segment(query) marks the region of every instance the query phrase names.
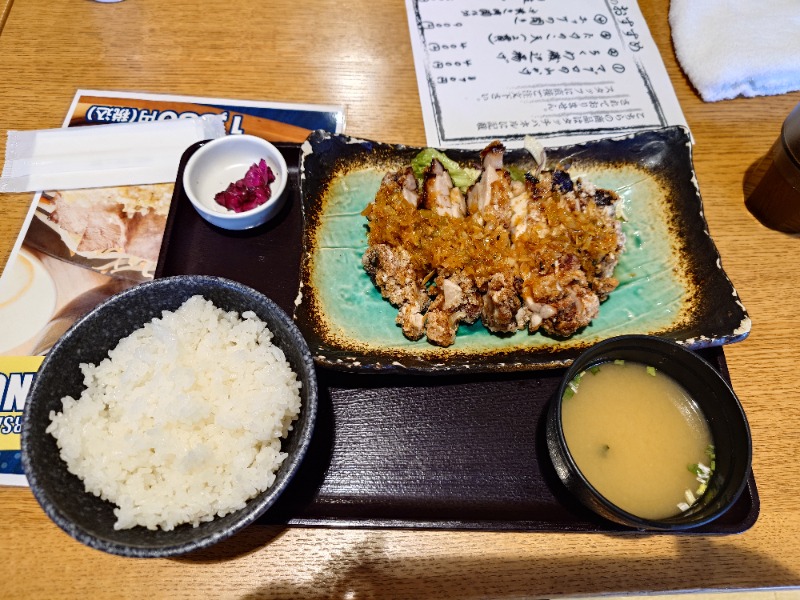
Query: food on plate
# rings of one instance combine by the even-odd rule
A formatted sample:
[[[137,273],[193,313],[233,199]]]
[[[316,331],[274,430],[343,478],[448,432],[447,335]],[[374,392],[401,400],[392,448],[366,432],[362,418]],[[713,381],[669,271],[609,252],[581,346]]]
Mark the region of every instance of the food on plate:
[[[68,470],[83,480],[86,490],[117,505],[115,530],[139,526],[169,530],[187,522],[195,525],[243,508],[248,500],[271,486],[286,454],[281,451],[281,439],[287,436],[300,412],[300,382],[281,350],[271,342],[273,334],[253,312],[227,312],[215,307],[212,302],[197,294],[174,311],[167,311],[120,341],[98,365],[81,364],[86,388],[78,399],[63,397],[61,413],[51,412],[48,430],[55,438]]]
[[[72,252],[90,258],[125,255],[156,262],[159,253],[174,185],[170,183],[162,184],[54,191],[41,203],[45,211],[38,216],[59,233],[63,241]]]
[[[384,297],[398,308],[397,322],[406,337],[415,341],[426,335],[428,342],[445,347],[454,344],[460,323],[474,323],[479,319],[491,332],[508,334],[525,328],[531,333],[540,330],[555,337],[569,337],[598,316],[600,304],[619,284],[612,274],[626,243],[618,213],[619,195],[579,179],[574,182],[568,172],[560,167],[537,174],[504,167],[505,146],[495,140],[481,152],[482,170],[465,169],[438,151],[425,150],[409,166],[385,175],[373,202],[363,211],[368,221],[368,247],[361,262]]]
[[[578,468],[595,489],[613,504],[641,518],[658,519],[670,517],[688,509],[705,491],[707,483],[715,467],[712,435],[705,416],[686,390],[669,376],[651,366],[619,360],[594,366],[571,381],[562,401],[562,428],[567,446]]]
[[[275,175],[264,159],[257,163],[253,164],[242,179],[232,183],[223,191],[215,194],[215,201],[222,206],[237,213],[253,209],[267,202],[271,196],[270,184],[276,179]]]

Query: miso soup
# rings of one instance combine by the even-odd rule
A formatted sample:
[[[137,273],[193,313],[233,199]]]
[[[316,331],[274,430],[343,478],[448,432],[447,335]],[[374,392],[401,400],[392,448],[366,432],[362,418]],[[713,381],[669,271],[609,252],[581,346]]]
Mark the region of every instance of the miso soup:
[[[579,469],[596,490],[612,503],[641,518],[660,519],[676,515],[702,493],[713,465],[713,442],[707,421],[697,405],[683,388],[669,376],[640,363],[618,361],[594,367],[572,381],[562,401],[562,426],[567,446]]]

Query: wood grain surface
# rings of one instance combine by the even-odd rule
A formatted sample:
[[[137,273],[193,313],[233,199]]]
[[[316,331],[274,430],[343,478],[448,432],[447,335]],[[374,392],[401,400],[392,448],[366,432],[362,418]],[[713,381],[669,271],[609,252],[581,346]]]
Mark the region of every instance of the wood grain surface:
[[[105,555],[73,541],[50,522],[27,489],[0,488],[0,512],[3,516],[0,596],[11,598],[91,597],[362,598],[551,598],[563,595],[766,588],[800,586],[800,472],[795,465],[800,449],[800,401],[792,373],[800,360],[794,290],[800,283],[797,238],[766,229],[749,214],[742,201],[745,174],[771,146],[787,113],[800,101],[800,93],[706,104],[698,98],[675,61],[667,18],[668,0],[641,0],[641,6],[658,45],[695,139],[694,160],[710,231],[720,250],[723,265],[754,321],[750,337],[725,349],[732,380],[750,420],[754,443],[754,470],[761,498],[761,516],[753,528],[744,534],[724,537],[487,533],[444,531],[339,530],[254,526],[209,550],[179,559],[142,561]],[[222,3],[199,0],[127,0],[116,5],[74,0],[16,0],[0,4],[8,13],[0,38],[0,130],[59,127],[76,89],[110,89],[250,99],[341,104],[346,108],[347,132],[363,138],[422,145],[425,137],[403,2],[311,0],[305,2],[228,0]],[[24,220],[32,195],[19,194],[0,197],[0,264],[4,264]]]

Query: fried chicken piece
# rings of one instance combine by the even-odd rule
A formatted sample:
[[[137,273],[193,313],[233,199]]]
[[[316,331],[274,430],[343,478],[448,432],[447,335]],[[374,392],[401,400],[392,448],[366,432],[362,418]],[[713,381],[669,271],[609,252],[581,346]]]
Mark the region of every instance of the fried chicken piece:
[[[524,296],[524,302],[515,315],[515,320],[519,330],[527,328],[531,334],[537,331],[545,319],[549,319],[557,313],[556,307],[550,304],[536,302],[531,296]]]
[[[441,346],[449,346],[455,342],[456,335],[460,322],[474,323],[481,314],[482,302],[480,294],[475,286],[475,282],[462,273],[457,273],[448,278],[439,277],[436,281],[437,294],[426,314],[426,323],[425,328],[428,341]]]
[[[515,286],[515,281],[513,275],[507,272],[497,272],[489,280],[486,291],[483,295],[482,302],[481,320],[485,327],[495,333],[511,333],[518,329],[516,319],[517,313],[521,307],[521,302]]]
[[[618,217],[617,210],[620,198],[616,193],[610,190],[598,189],[592,184],[587,184],[579,179],[576,183],[576,194],[580,201],[580,210],[585,210],[588,203],[592,203],[616,241],[615,248],[595,260],[593,278],[590,282],[591,287],[598,295],[601,301],[605,300],[610,292],[616,288],[619,282],[613,277],[614,270],[624,249],[626,238],[622,228],[622,222]]]
[[[504,229],[511,229],[524,222],[529,195],[523,186],[512,181],[509,172],[503,168],[504,145],[494,141],[481,152],[482,164],[483,168],[479,179],[467,192],[467,211],[484,225],[487,235],[496,235]],[[517,331],[516,314],[522,306],[516,287],[516,279],[512,269],[498,265],[499,270],[480,283],[483,290],[481,313],[481,319],[484,326],[492,332],[508,333]]]
[[[387,173],[382,180],[381,185],[380,193],[391,195],[398,193],[411,205],[417,209],[420,205],[421,199],[417,190],[417,181],[412,168],[409,166],[399,171]]]
[[[517,181],[513,181],[510,188],[509,208],[511,212],[510,221],[510,229],[513,239],[520,237],[527,229],[529,221],[534,218],[531,212],[531,205],[533,200],[530,187],[525,183]]]
[[[613,192],[598,189],[579,180],[573,182],[567,172],[557,169],[526,181],[526,189],[531,197],[522,224],[514,223],[514,242],[523,248],[535,248],[539,266],[531,260],[521,272],[524,281],[522,287],[523,306],[517,316],[517,323],[532,332],[540,328],[552,335],[567,337],[589,324],[599,314],[599,305],[619,283],[612,275],[625,241],[620,222],[616,218],[615,207],[619,197]]]
[[[426,314],[425,328],[428,341],[441,346],[448,346],[454,343],[460,322],[473,323],[479,317],[481,309],[481,299],[474,280],[460,271],[447,277],[441,273],[435,280],[436,295]],[[449,174],[438,159],[433,159],[423,176],[422,206],[440,215],[460,220],[466,216],[466,203],[461,190],[454,186]]]
[[[483,169],[480,178],[468,191],[467,196],[467,209],[470,214],[481,214],[491,204],[492,190],[493,184],[500,179],[503,166],[503,157],[505,150],[504,146],[498,142],[493,142],[480,153]]]
[[[467,190],[467,211],[470,215],[474,215],[482,221],[501,225],[506,228],[510,227],[512,214],[510,203],[512,182],[509,172],[503,168],[503,156],[506,148],[498,142],[493,142],[481,152],[482,170],[479,180]]]
[[[419,340],[424,333],[424,312],[428,307],[430,299],[420,281],[422,279],[412,266],[410,254],[403,248],[392,248],[384,244],[368,247],[362,258],[363,266],[381,292],[382,296],[399,309],[396,321],[408,339]]]
[[[541,326],[544,331],[551,335],[559,337],[568,337],[590,324],[593,319],[599,314],[600,301],[596,294],[587,287],[576,282],[574,282],[566,288],[563,296],[553,305],[555,309],[555,315],[544,319]]]
[[[525,303],[515,317],[520,328],[527,326],[531,333],[541,328],[548,334],[560,337],[568,337],[589,324],[599,313],[600,299],[590,288],[585,274],[580,267],[580,262],[575,254],[562,256],[556,264],[553,272],[546,275],[530,276],[523,282],[521,293]]]
[[[463,194],[459,188],[454,187],[452,179],[439,160],[434,158],[423,174],[422,207],[433,211],[440,215],[447,215],[457,218],[463,218],[466,214],[466,204]]]

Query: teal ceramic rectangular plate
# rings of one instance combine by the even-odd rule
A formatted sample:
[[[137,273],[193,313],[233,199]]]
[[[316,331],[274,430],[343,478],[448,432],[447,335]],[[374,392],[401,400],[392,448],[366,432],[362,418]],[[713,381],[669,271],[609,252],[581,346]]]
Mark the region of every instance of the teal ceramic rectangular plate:
[[[385,173],[409,164],[420,148],[380,143],[315,131],[302,146],[300,182],[304,224],[300,286],[295,316],[319,365],[341,370],[437,373],[537,370],[568,365],[582,350],[602,339],[623,334],[647,334],[667,337],[693,349],[716,346],[746,338],[751,322],[734,288],[722,268],[719,254],[710,236],[692,164],[690,136],[684,128],[670,127],[626,136],[547,150],[548,169],[558,164],[568,167],[573,180],[580,176],[602,188],[615,190],[620,196],[625,219],[626,248],[614,273],[621,284],[601,306],[599,316],[588,326],[566,340],[522,331],[510,336],[493,335],[479,323],[460,327],[455,344],[447,348],[405,338],[395,322],[397,310],[383,298],[360,263],[367,244],[366,219],[360,213],[372,201]],[[479,151],[449,150],[445,154],[465,166],[479,167]],[[532,161],[525,150],[510,150],[504,162],[529,169]]]

